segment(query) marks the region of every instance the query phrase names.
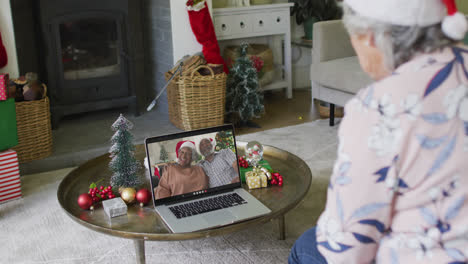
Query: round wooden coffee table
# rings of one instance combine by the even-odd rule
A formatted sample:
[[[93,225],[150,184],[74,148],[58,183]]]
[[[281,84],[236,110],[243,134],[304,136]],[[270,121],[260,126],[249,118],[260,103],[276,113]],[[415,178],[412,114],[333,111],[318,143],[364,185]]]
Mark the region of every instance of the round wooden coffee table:
[[[279,239],[285,239],[284,214],[296,206],[303,198],[309,190],[312,178],[311,170],[302,159],[286,151],[266,145],[264,149],[264,157],[274,169],[278,170],[284,176],[284,185],[280,187],[276,186],[248,191],[272,210],[270,214],[257,218],[234,224],[202,231],[187,233],[171,233],[154,209],[152,203],[142,208],[135,204],[129,205],[127,215],[111,218],[107,216],[100,205],[94,211],[82,210],[77,203],[77,198],[80,194],[88,191],[90,183],[103,179],[103,183],[109,183],[111,172],[108,168],[110,159],[108,154],[92,159],[69,173],[61,182],[57,192],[58,200],[61,206],[72,219],[82,225],[95,231],[115,236],[134,240],[137,262],[145,263],[144,240],[185,240],[209,237],[227,234],[250,227],[267,222],[277,218],[279,227]],[[135,153],[137,159],[143,161],[145,154],[144,145],[137,145]],[[243,154],[246,142],[237,142],[239,154]],[[149,190],[149,180],[147,180],[147,187]]]

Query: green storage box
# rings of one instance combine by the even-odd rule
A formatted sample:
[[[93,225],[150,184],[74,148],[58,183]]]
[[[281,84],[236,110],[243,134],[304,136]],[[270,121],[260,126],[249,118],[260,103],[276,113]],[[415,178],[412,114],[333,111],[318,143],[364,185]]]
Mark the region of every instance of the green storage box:
[[[15,101],[13,97],[4,101],[0,101],[0,151],[4,151],[17,145],[18,142],[16,118]]]
[[[245,176],[246,172],[254,170],[253,169],[253,167],[243,168],[244,167],[239,167],[240,169],[241,180],[244,184],[246,181]],[[260,161],[258,165],[267,169],[270,171],[273,169],[271,167],[267,160],[266,162],[264,159]]]

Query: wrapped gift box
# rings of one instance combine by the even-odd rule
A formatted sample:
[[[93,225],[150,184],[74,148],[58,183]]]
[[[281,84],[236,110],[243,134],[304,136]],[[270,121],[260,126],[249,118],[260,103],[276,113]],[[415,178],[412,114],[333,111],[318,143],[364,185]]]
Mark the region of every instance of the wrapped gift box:
[[[16,116],[15,99],[11,98],[4,101],[0,101],[0,151],[4,151],[16,146],[18,143],[17,125]]]
[[[106,214],[110,217],[114,217],[127,214],[127,206],[123,200],[119,197],[111,199],[105,200],[102,202],[103,208]]]
[[[0,74],[0,101],[3,101],[7,99],[8,98],[9,90],[9,75],[7,74]]]
[[[263,188],[268,186],[267,176],[262,172],[258,173],[251,171],[250,171],[246,173],[246,181],[249,188],[250,189]]]
[[[239,166],[240,170],[239,170],[241,178],[241,181],[244,183],[246,183],[246,179],[245,174],[248,172],[253,170],[253,167],[244,168]],[[259,161],[258,165],[267,169],[270,171],[272,168],[268,162],[268,161],[264,160]]]
[[[21,188],[19,168],[19,165],[16,151],[12,150],[0,152],[0,203],[2,203],[15,199],[22,197]]]

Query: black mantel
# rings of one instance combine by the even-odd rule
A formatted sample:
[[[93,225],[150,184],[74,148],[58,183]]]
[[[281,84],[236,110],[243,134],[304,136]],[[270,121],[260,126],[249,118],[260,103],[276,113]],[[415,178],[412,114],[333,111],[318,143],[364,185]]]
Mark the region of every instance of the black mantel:
[[[143,12],[143,2],[138,0],[33,0],[11,0],[20,68],[22,74],[28,71],[38,72],[42,80],[47,83],[51,102],[52,122],[55,128],[62,116],[78,113],[90,112],[103,109],[129,106],[136,115],[144,108],[148,100],[149,92],[145,83],[145,72]],[[104,49],[95,48],[91,49],[86,48],[94,39],[96,43],[108,43]],[[75,33],[77,27],[81,33],[93,27],[96,31],[87,38]],[[76,45],[63,40],[67,33],[73,41],[80,43]],[[105,21],[107,26],[99,26],[100,21]],[[93,67],[92,75],[85,67]],[[29,27],[30,31],[28,35],[23,34]],[[64,53],[67,47],[73,52]],[[15,15],[15,10],[22,10]],[[22,15],[28,13],[32,16]],[[84,66],[85,71],[81,70]]]

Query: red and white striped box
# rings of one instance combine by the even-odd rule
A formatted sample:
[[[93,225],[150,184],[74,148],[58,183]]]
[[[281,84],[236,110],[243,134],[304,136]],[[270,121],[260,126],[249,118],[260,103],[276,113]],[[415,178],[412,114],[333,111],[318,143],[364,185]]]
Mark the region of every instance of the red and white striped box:
[[[22,197],[21,188],[19,165],[18,159],[16,151],[12,150],[8,150],[6,151],[0,152],[0,204],[8,201]]]

